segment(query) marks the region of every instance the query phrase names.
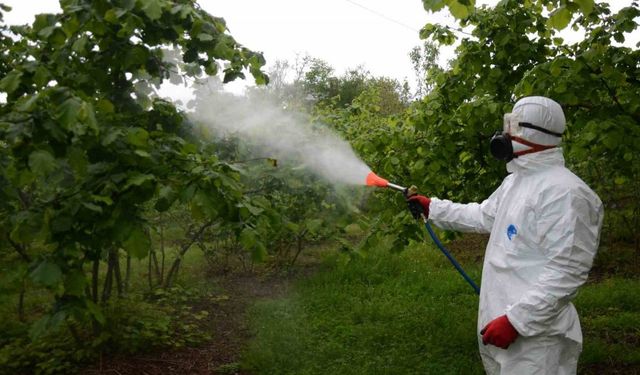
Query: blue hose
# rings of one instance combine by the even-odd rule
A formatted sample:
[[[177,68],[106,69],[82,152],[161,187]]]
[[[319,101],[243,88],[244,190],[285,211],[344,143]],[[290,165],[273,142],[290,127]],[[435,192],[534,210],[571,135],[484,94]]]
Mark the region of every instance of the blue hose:
[[[480,289],[474,282],[466,273],[460,265],[450,253],[444,246],[438,238],[428,221],[425,220],[425,226],[429,234],[436,245],[441,251],[449,260],[452,264],[467,282],[468,282],[479,296]]]

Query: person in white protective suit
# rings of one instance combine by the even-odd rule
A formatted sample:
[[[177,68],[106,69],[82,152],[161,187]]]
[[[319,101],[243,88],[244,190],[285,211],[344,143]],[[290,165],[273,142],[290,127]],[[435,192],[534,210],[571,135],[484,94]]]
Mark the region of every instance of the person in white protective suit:
[[[479,346],[484,368],[488,374],[537,375],[575,374],[582,345],[582,333],[577,312],[571,301],[579,288],[586,280],[598,247],[603,211],[602,201],[582,180],[565,167],[560,141],[565,127],[565,117],[559,104],[547,97],[527,97],[517,101],[511,113],[504,116],[504,129],[491,140],[492,155],[507,161],[508,175],[496,191],[482,203],[462,204],[440,199],[414,195],[408,199],[418,201],[431,221],[440,228],[468,232],[490,233],[484,260],[478,317]]]

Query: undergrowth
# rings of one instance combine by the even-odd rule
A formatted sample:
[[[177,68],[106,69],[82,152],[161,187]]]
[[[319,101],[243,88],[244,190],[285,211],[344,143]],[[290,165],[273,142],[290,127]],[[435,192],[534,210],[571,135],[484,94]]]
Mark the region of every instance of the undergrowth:
[[[102,354],[131,353],[145,352],[160,348],[176,348],[196,345],[209,339],[208,331],[201,328],[208,315],[207,311],[194,310],[191,306],[192,301],[202,297],[193,291],[177,287],[167,290],[159,289],[145,296],[139,294],[111,301],[104,309],[107,320],[98,334],[93,331],[92,325],[88,322],[69,321],[57,329],[37,337],[30,337],[27,324],[9,321],[2,322],[1,331],[8,333],[7,338],[0,340],[0,374],[65,374],[74,373],[82,365],[96,360]]]

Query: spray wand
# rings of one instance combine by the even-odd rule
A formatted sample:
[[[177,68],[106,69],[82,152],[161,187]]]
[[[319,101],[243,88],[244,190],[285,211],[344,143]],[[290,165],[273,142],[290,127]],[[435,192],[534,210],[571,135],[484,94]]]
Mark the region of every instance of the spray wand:
[[[418,202],[409,201],[409,207],[414,217],[421,217],[430,236],[436,245],[461,275],[471,286],[478,295],[480,290],[473,280],[468,275],[461,266],[441,242],[430,225],[422,207]],[[394,189],[403,193],[405,199],[417,194],[417,188],[415,185],[408,188],[395,184],[391,183],[387,180],[378,176],[374,172],[370,172],[367,176],[365,181],[367,186],[371,186]]]

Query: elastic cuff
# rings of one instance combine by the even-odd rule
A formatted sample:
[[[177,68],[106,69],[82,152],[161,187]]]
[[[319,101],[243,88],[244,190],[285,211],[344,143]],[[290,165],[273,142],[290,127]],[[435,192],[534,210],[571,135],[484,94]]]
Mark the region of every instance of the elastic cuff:
[[[529,336],[525,327],[514,314],[512,309],[508,309],[506,313],[507,318],[511,324],[515,329],[518,333],[519,335],[524,336]]]

